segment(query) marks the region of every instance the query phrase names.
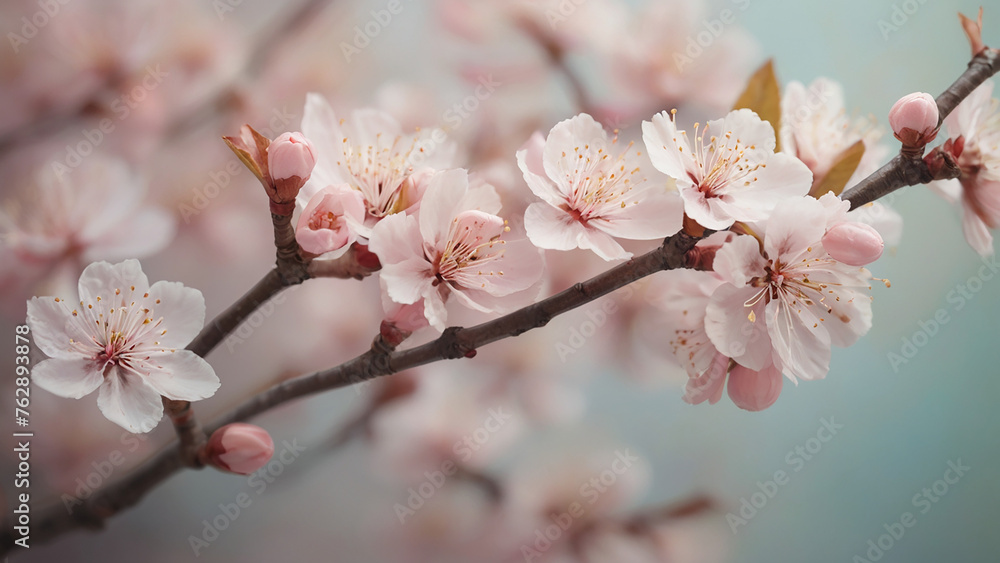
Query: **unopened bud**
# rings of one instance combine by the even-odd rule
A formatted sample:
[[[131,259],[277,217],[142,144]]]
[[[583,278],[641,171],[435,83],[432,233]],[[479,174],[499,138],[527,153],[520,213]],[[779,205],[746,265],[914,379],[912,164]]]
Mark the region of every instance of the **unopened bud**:
[[[922,147],[932,140],[937,134],[939,115],[938,107],[934,99],[930,94],[919,92],[902,97],[894,104],[889,113],[889,122],[897,139],[907,146]]]
[[[731,371],[727,387],[730,398],[740,408],[750,411],[761,411],[771,406],[779,398],[783,383],[783,375],[776,369],[770,367],[760,371],[754,371],[742,366],[737,366]]]
[[[836,224],[828,229],[822,240],[825,250],[836,260],[852,266],[863,266],[875,261],[881,256],[884,246],[883,239],[876,229],[864,223],[849,221]]]
[[[293,204],[299,191],[309,178],[316,163],[316,155],[314,147],[302,133],[296,132],[280,134],[267,148],[268,171],[273,183],[274,193],[268,194],[273,203],[280,204]]]
[[[274,452],[274,444],[267,431],[257,426],[243,423],[234,423],[222,427],[214,432],[210,438],[202,455],[202,459],[205,464],[230,472],[243,475],[249,475],[264,466],[271,458]]]
[[[268,168],[272,178],[276,182],[297,177],[304,183],[309,178],[316,163],[316,153],[312,144],[300,131],[282,134],[272,141],[267,150]]]

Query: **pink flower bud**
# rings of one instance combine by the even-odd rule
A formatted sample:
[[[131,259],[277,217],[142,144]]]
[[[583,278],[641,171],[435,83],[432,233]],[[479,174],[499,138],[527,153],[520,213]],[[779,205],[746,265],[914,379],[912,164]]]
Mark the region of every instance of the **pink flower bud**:
[[[852,266],[864,266],[876,260],[881,256],[884,246],[883,239],[876,229],[864,223],[848,221],[836,224],[829,228],[822,239],[823,246],[834,259]]]
[[[938,108],[934,99],[930,94],[919,92],[902,97],[894,104],[889,113],[889,121],[896,137],[905,145],[922,147],[932,140],[936,136],[939,118]]]
[[[267,431],[257,426],[241,423],[233,423],[219,429],[213,433],[202,455],[204,463],[223,470],[242,475],[249,475],[264,466],[270,459],[274,452],[274,444]]]
[[[276,194],[269,194],[273,202],[280,203],[294,202],[299,190],[309,178],[316,162],[316,153],[311,143],[300,132],[284,133],[271,142],[267,149],[267,158],[268,172],[273,182]]]
[[[268,168],[272,178],[276,180],[297,177],[307,180],[310,176],[316,162],[316,155],[314,147],[301,132],[286,132],[277,137],[270,145],[267,150],[268,160]]]
[[[760,371],[754,371],[737,364],[731,372],[727,389],[731,400],[740,408],[750,411],[760,411],[769,407],[779,398],[783,384],[784,376],[772,365]]]

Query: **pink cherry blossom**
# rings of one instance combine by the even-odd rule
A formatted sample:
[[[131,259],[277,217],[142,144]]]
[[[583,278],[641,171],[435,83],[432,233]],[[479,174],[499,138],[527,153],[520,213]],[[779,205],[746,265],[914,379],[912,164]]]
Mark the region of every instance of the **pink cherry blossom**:
[[[369,249],[377,255],[382,264],[381,278],[386,281],[387,295],[398,304],[413,304],[423,297],[425,317],[438,330],[444,330],[446,318],[445,301],[452,296],[465,306],[483,312],[494,312],[501,309],[505,297],[533,286],[541,276],[541,258],[538,251],[526,240],[507,240],[503,238],[508,229],[505,221],[496,215],[500,208],[499,198],[491,186],[484,184],[470,189],[467,174],[462,168],[437,173],[430,178],[418,217],[406,214],[394,214],[380,221],[372,232]]]
[[[707,334],[705,325],[706,313],[712,294],[725,282],[713,272],[682,269],[664,272],[657,275],[650,288],[650,302],[664,318],[665,324],[674,330],[667,343],[672,355],[689,375],[683,400],[691,404],[699,404],[706,401],[716,404],[721,398],[727,382],[729,394],[734,403],[745,410],[758,411],[768,407],[776,401],[782,386],[782,375],[772,364],[759,371],[751,370],[732,361],[730,357],[718,351]],[[731,233],[725,233],[725,237],[730,240],[736,237]],[[715,237],[724,233],[716,233]]]
[[[612,70],[614,79],[610,86],[620,88],[620,96],[638,97],[643,106],[660,108],[694,104],[713,111],[724,111],[731,108],[745,82],[750,68],[755,64],[760,50],[755,39],[738,25],[730,25],[707,46],[697,35],[707,33],[704,26],[711,19],[708,2],[678,0],[662,0],[655,2],[644,2],[639,9],[628,15],[630,20],[619,26],[604,29],[595,37],[604,38],[598,45]]]
[[[841,153],[860,140],[865,144],[865,152],[855,172],[847,182],[848,188],[884,164],[889,149],[878,143],[884,132],[872,118],[852,118],[846,108],[842,85],[832,80],[820,77],[807,86],[797,81],[790,82],[786,87],[781,100],[781,119],[780,136],[782,152],[787,152],[802,161],[812,172],[815,180],[823,179]]]
[[[940,193],[953,202],[960,202],[963,213],[963,229],[967,241],[982,257],[993,254],[993,238],[990,230],[1000,227],[1000,100],[992,97],[993,83],[989,80],[972,92],[945,121],[951,139],[963,138],[965,144],[957,162],[963,174],[960,179],[941,181],[934,184]]]
[[[797,198],[779,204],[766,224],[755,225],[754,230],[763,240],[742,234],[723,246],[715,256],[714,270],[726,283],[713,292],[706,313],[706,332],[719,352],[752,371],[760,371],[772,364],[794,382],[799,378],[810,380],[824,378],[828,371],[832,345],[842,347],[850,346],[871,327],[870,273],[866,269],[847,265],[834,259],[822,246],[822,239],[829,227],[845,220],[849,204],[827,193],[821,199]]]
[[[896,137],[905,145],[924,145],[936,136],[939,118],[939,111],[934,97],[929,94],[921,92],[915,92],[907,95],[899,99],[892,107],[889,112],[889,121]]]
[[[299,202],[303,205],[323,187],[345,183],[362,194],[366,210],[365,222],[358,227],[358,236],[369,237],[372,228],[382,218],[401,211],[415,212],[425,188],[429,171],[452,167],[456,149],[441,129],[427,129],[406,135],[397,121],[387,113],[372,108],[353,112],[349,120],[339,120],[326,100],[318,94],[308,94],[301,128],[316,149],[317,161],[310,180],[299,194]]]
[[[163,209],[145,203],[146,183],[128,169],[124,162],[93,154],[72,171],[60,173],[49,167],[44,167],[37,172],[35,184],[15,198],[8,199],[0,209],[0,234],[4,245],[20,260],[26,263],[52,265],[64,259],[74,259],[86,263],[102,259],[119,260],[130,257],[143,257],[162,250],[173,237],[176,227],[174,218]]]
[[[813,179],[809,169],[796,158],[784,153],[774,154],[775,136],[772,127],[749,109],[731,111],[725,119],[710,121],[703,130],[696,122],[694,129],[694,143],[689,140],[686,131],[677,129],[674,113],[662,112],[643,124],[643,137],[653,164],[660,171],[674,178],[688,216],[706,228],[719,230],[727,228],[737,221],[763,221],[779,201],[807,194]]]
[[[345,184],[327,186],[315,194],[308,202],[299,218],[296,229],[296,239],[304,251],[321,256],[327,254],[326,258],[335,258],[345,253],[357,238],[358,227],[362,224],[365,218],[364,201],[360,192],[351,188]]]
[[[38,347],[51,358],[34,366],[32,381],[39,387],[61,397],[80,398],[99,388],[98,406],[108,419],[132,432],[147,432],[156,426],[163,413],[161,396],[176,400],[193,401],[211,397],[221,384],[212,367],[202,358],[184,348],[204,326],[205,304],[201,292],[178,283],[162,281],[150,286],[137,260],[127,260],[114,265],[104,262],[93,263],[84,270],[79,281],[79,306],[60,298],[34,297],[27,304],[28,322]]]
[[[590,249],[607,261],[632,257],[613,237],[642,240],[659,239],[676,233],[681,227],[684,206],[665,178],[647,178],[653,170],[641,158],[641,152],[617,146],[617,137],[610,140],[602,126],[586,113],[556,124],[544,141],[538,133],[517,154],[518,163],[529,187],[543,202],[532,203],[525,212],[525,228],[532,243],[542,248],[565,250],[576,248]]]
[[[242,475],[250,475],[265,465],[271,458],[274,452],[273,440],[266,430],[254,425],[242,423],[233,423],[222,427],[215,431],[210,438],[203,454],[206,463],[223,470]]]
[[[814,185],[823,179],[843,152],[860,140],[864,143],[865,150],[857,167],[844,186],[849,188],[878,169],[887,159],[890,149],[879,142],[884,133],[872,118],[851,118],[845,106],[843,88],[835,81],[821,77],[806,86],[794,80],[786,86],[781,103],[781,128],[780,135],[782,150],[799,158],[813,173]],[[852,213],[853,220],[868,224],[877,229],[888,246],[898,246],[901,241],[903,222],[900,214],[880,200],[868,204]]]

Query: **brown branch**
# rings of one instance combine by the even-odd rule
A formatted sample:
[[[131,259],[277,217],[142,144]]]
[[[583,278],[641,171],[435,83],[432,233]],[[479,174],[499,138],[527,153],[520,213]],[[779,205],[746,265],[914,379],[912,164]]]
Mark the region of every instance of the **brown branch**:
[[[903,151],[883,167],[842,194],[842,198],[851,202],[851,208],[854,209],[880,198],[896,190],[907,186],[927,183],[931,181],[959,177],[957,168],[945,167],[933,172],[921,155]],[[939,112],[939,124],[976,88],[1000,70],[1000,50],[986,48],[973,57],[966,70],[949,88],[936,99]]]
[[[369,351],[335,368],[287,380],[259,394],[212,424],[209,433],[227,424],[248,419],[281,404],[300,397],[361,382],[439,360],[465,357],[478,347],[543,326],[556,316],[585,304],[655,272],[684,267],[686,253],[699,239],[680,233],[665,240],[660,247],[546,299],[512,313],[470,328],[451,327],[436,340],[424,345],[398,352],[377,337]],[[33,540],[42,542],[77,528],[99,528],[105,519],[130,506],[171,474],[183,467],[180,444],[175,443],[163,450],[125,478],[95,493],[70,514],[59,504],[41,511],[33,529]],[[243,304],[262,303],[259,298],[275,287],[276,270],[268,276],[222,316],[231,330],[246,315],[228,314]],[[216,325],[221,319],[217,319],[192,343],[207,351],[220,341],[223,333]],[[0,552],[8,550],[14,545],[12,531],[6,528],[0,541]]]
[[[164,408],[174,426],[176,432],[178,436],[180,448],[180,458],[185,466],[196,468],[204,466],[198,454],[207,442],[207,437],[195,416],[190,402],[186,401],[172,400],[162,396]]]

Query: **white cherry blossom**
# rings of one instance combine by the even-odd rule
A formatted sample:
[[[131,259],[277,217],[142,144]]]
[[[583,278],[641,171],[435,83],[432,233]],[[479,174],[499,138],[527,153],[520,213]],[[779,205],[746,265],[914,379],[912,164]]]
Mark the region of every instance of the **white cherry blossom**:
[[[379,257],[383,267],[380,275],[385,282],[388,297],[397,303],[412,304],[423,298],[425,315],[431,325],[440,330],[444,330],[446,318],[445,301],[452,296],[466,307],[483,312],[494,312],[502,309],[505,296],[533,287],[541,276],[541,258],[538,251],[526,240],[508,240],[503,237],[509,230],[504,220],[495,214],[500,211],[500,199],[490,185],[482,184],[470,189],[466,170],[456,169],[437,173],[430,178],[418,216],[396,213],[380,221],[372,231],[369,249]]]
[[[677,128],[674,113],[662,112],[643,124],[643,137],[653,164],[660,171],[674,178],[688,216],[708,229],[720,230],[732,226],[734,222],[759,221],[766,219],[775,205],[786,199],[808,194],[812,181],[812,174],[801,161],[785,153],[775,154],[775,136],[772,127],[747,108],[730,112],[724,119],[709,121],[703,130],[696,122],[693,140],[689,139],[686,131]]]
[[[412,133],[404,133],[398,121],[385,112],[374,109],[362,109],[353,112],[348,120],[338,119],[329,104],[322,96],[313,93],[307,96],[301,130],[315,147],[317,160],[310,179],[300,192],[297,200],[303,208],[315,194],[329,185],[346,184],[362,193],[366,209],[366,220],[358,228],[358,236],[369,237],[373,226],[382,218],[401,211],[415,212],[425,187],[429,171],[452,167],[456,148],[441,129],[418,130]]]
[[[537,133],[517,155],[518,164],[530,189],[544,201],[531,204],[525,212],[525,228],[532,243],[542,248],[565,250],[576,248],[590,249],[605,260],[625,259],[631,257],[614,238],[641,240],[659,239],[676,233],[682,226],[683,205],[670,182],[651,169],[639,150],[618,146],[617,137],[610,139],[602,126],[589,115],[581,114],[555,125],[545,140]]]
[[[62,397],[79,398],[99,389],[98,406],[108,419],[131,432],[149,432],[163,416],[162,396],[176,400],[194,401],[211,397],[221,384],[214,370],[205,360],[184,348],[204,326],[205,304],[201,292],[176,282],[160,281],[151,286],[136,259],[114,264],[95,262],[84,270],[79,279],[79,303],[55,297],[34,297],[27,304],[28,322],[37,345],[50,359],[41,362],[33,368],[32,380],[38,387]]]

